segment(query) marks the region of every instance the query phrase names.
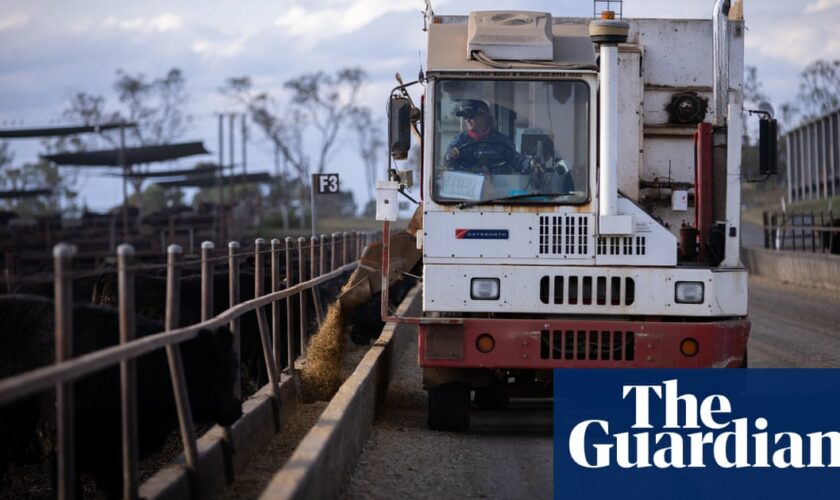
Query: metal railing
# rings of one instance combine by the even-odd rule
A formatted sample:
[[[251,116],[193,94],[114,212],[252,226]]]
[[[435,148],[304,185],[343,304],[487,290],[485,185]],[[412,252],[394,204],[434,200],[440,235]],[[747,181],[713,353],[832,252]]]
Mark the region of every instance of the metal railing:
[[[292,375],[295,359],[306,354],[308,323],[306,293],[311,289],[318,323],[322,315],[317,286],[354,269],[365,246],[375,240],[375,232],[344,232],[305,238],[286,238],[283,246],[278,239],[271,240],[269,249],[263,239],[256,239],[253,253],[240,253],[239,242],[229,242],[226,256],[213,257],[214,245],[210,241],[201,244],[201,322],[179,328],[181,269],[191,263],[182,261],[182,248],[176,245],[169,245],[166,264],[162,266],[134,266],[134,250],[129,244],[118,247],[119,331],[120,344],[75,357],[73,353],[73,245],[59,244],[54,248],[55,334],[55,364],[43,367],[0,380],[0,406],[52,388],[56,389],[57,466],[57,494],[60,499],[74,498],[76,493],[74,417],[74,382],[83,376],[120,364],[123,467],[123,497],[129,499],[138,498],[138,460],[136,358],[161,348],[166,350],[184,454],[188,470],[193,474],[197,463],[197,447],[185,376],[180,353],[180,344],[196,337],[200,330],[228,326],[233,333],[237,364],[235,392],[241,402],[240,316],[251,311],[256,312],[264,362],[275,403],[280,404],[279,381],[282,370]],[[147,270],[151,267],[166,267],[166,287],[164,332],[134,339],[135,310],[134,277],[138,270]],[[229,308],[213,317],[214,265],[226,261],[228,268]],[[254,299],[240,302],[240,267],[242,256],[254,256]],[[295,350],[292,297],[298,297],[300,346]],[[286,325],[280,325],[280,300],[286,300]],[[264,272],[270,277],[270,292],[265,293]],[[298,263],[297,284],[292,267],[296,253]],[[285,257],[285,277],[281,279],[280,257]],[[281,367],[281,354],[285,343],[286,365]],[[270,324],[265,309],[269,304],[272,308]],[[307,250],[310,264],[308,274],[305,268]]]
[[[833,212],[799,212],[763,212],[764,240],[764,248],[770,249],[808,252],[817,253],[840,253],[840,219],[835,219]]]

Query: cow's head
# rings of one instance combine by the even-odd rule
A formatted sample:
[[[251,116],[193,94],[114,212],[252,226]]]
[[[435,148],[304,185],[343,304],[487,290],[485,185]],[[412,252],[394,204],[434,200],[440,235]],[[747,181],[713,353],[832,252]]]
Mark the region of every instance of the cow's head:
[[[194,342],[197,349],[191,358],[187,372],[189,384],[189,395],[196,420],[211,421],[226,426],[233,424],[241,415],[241,402],[235,397],[234,386],[236,373],[239,369],[233,349],[233,333],[227,328],[221,327],[214,330],[201,330]]]

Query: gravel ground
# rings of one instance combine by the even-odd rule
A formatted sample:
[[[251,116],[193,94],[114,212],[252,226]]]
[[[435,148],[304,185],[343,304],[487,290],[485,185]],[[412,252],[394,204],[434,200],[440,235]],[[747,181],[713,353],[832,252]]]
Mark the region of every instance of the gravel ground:
[[[472,411],[470,434],[431,431],[426,426],[426,395],[421,386],[421,371],[416,362],[416,339],[405,353],[389,390],[384,408],[344,493],[346,499],[427,498],[550,498],[552,491],[552,413],[550,400],[514,400],[508,410],[503,412]]]
[[[0,500],[25,499],[49,499],[53,498],[49,477],[43,466],[34,464],[10,464],[0,487]],[[138,466],[140,484],[177,457],[183,450],[179,431],[175,430],[169,435],[160,450],[139,461]],[[81,478],[82,484],[82,494],[84,498],[92,498],[105,497],[97,491],[94,481],[87,475],[83,474]],[[195,433],[197,438],[209,430],[212,426],[208,425],[196,425]]]
[[[840,292],[821,289],[811,289],[790,284],[779,283],[759,276],[750,276],[749,313],[752,325],[749,343],[749,366],[754,367],[840,367]]]

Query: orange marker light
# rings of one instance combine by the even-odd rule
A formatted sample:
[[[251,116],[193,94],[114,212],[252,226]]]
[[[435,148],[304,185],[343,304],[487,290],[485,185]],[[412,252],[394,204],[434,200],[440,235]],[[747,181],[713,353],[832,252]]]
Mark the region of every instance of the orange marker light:
[[[695,339],[691,338],[687,338],[682,341],[680,345],[680,349],[683,355],[687,357],[692,357],[696,355],[699,350],[699,344]]]
[[[476,340],[476,347],[480,352],[485,353],[489,353],[494,349],[495,345],[495,341],[490,334],[481,334]]]

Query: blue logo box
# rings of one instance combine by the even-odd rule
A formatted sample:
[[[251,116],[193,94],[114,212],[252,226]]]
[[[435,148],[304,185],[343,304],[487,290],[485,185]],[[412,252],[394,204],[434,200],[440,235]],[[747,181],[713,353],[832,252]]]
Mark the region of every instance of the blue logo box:
[[[554,371],[554,498],[559,499],[686,499],[840,499],[840,369],[658,370],[558,369]]]

